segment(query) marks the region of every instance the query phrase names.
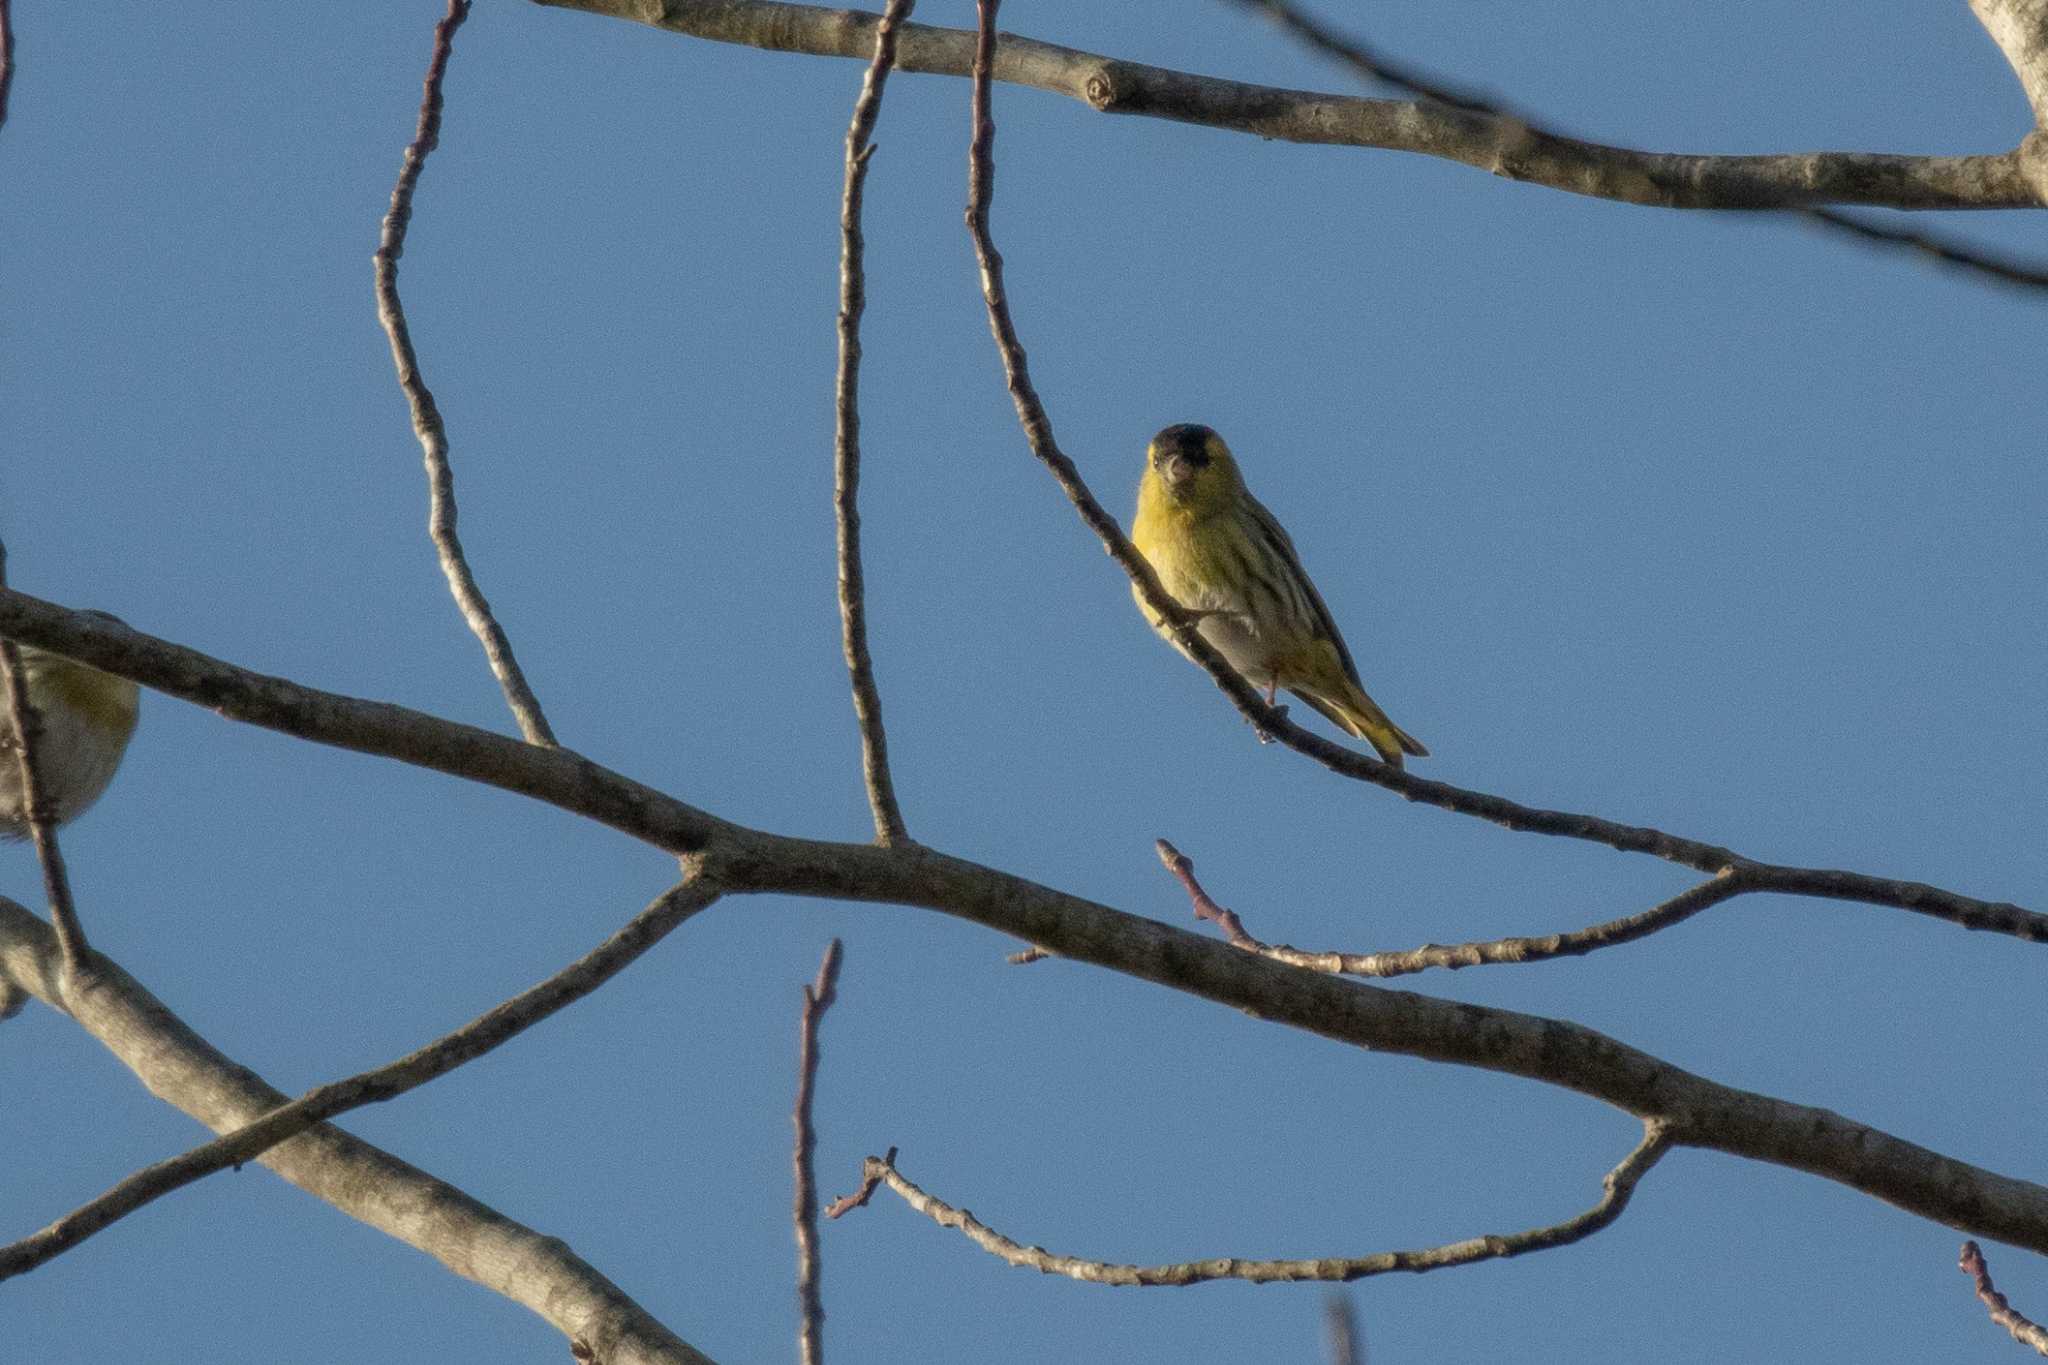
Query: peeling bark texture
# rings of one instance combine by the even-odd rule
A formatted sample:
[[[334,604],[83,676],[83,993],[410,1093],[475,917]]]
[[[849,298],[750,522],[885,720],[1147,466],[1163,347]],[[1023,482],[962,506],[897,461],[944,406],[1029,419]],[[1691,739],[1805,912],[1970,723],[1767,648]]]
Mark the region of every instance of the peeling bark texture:
[[[1942,157],[1850,152],[1731,156],[1657,153],[1541,134],[1514,120],[1426,101],[1377,100],[1264,86],[1161,68],[1006,34],[998,43],[994,79],[1068,96],[1100,112],[1139,115],[1225,129],[1283,141],[1404,151],[1455,161],[1507,178],[1603,199],[1670,208],[1773,209],[1840,204],[1916,209],[2029,208],[2044,202],[2026,176],[2022,153]],[[874,51],[876,14],[760,0],[538,0],[540,4],[626,19],[692,37],[777,51],[868,60]],[[899,34],[898,70],[963,77],[971,73],[975,34],[965,30],[906,23]],[[2046,0],[1974,0],[1978,4],[2038,9]]]

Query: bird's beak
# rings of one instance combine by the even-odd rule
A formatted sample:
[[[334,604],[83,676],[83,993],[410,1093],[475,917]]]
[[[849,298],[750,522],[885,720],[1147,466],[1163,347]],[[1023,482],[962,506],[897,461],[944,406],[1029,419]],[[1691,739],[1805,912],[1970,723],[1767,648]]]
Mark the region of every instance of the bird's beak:
[[[1192,463],[1178,450],[1169,450],[1154,454],[1153,463],[1161,477],[1170,485],[1181,483],[1191,476],[1194,471]]]

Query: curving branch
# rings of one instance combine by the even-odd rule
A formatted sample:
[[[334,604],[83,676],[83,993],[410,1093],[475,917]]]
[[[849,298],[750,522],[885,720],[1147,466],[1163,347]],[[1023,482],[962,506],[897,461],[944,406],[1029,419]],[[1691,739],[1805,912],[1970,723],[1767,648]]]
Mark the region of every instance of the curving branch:
[[[841,221],[842,249],[837,327],[839,355],[836,383],[835,492],[838,562],[838,592],[844,652],[862,744],[863,774],[879,843],[900,844],[909,837],[893,787],[880,699],[868,646],[858,504],[860,468],[858,385],[861,358],[860,321],[865,308],[864,241],[861,223],[865,178],[874,147],[871,141],[886,81],[895,57],[898,28],[914,7],[915,0],[891,0],[876,29],[875,48],[847,130]]]
[[[1542,134],[1510,119],[1437,103],[1364,99],[1257,85],[1161,68],[1011,35],[1003,38],[993,78],[1077,99],[1098,112],[1137,115],[1230,130],[1279,141],[1396,150],[1456,161],[1508,179],[1620,202],[1673,208],[1776,209],[1831,203],[1916,209],[2039,208],[2048,198],[2027,177],[2027,158],[2017,151],[1993,155],[1938,157],[1846,152],[1729,156],[1658,153]],[[865,59],[874,48],[874,14],[758,0],[538,0],[540,4],[636,21],[688,36],[778,51]],[[975,35],[963,30],[906,24],[901,35],[898,70],[964,77],[972,72]]]
[[[594,1345],[607,1365],[706,1365],[706,1360],[560,1241],[515,1222],[456,1188],[330,1125],[318,1124],[257,1158],[279,1176],[350,1216],[434,1257],[450,1270],[527,1307],[573,1339]],[[20,906],[0,897],[0,978],[67,1013],[131,1069],[152,1092],[220,1133],[245,1129],[286,1105],[289,1098],[207,1043],[121,968],[95,953],[88,976],[59,995],[58,954],[50,930]]]
[[[1966,1241],[1960,1251],[1959,1268],[1972,1279],[1976,1295],[1985,1305],[1992,1323],[2006,1329],[2016,1342],[2034,1349],[2039,1355],[2048,1356],[2048,1329],[2036,1324],[2011,1306],[2005,1295],[1998,1291],[1991,1279],[1988,1266],[1976,1241]]]
[[[823,842],[758,831],[712,816],[564,750],[548,750],[387,704],[355,700],[258,675],[113,623],[66,611],[23,594],[0,590],[0,634],[54,650],[238,719],[324,743],[398,759],[533,797],[671,851],[701,851],[704,874],[729,893],[774,893],[925,908],[977,923],[1070,960],[1090,963],[1352,1046],[1520,1076],[1587,1095],[1643,1119],[1666,1119],[1673,1141],[1806,1171],[1959,1230],[2048,1254],[2048,1188],[1961,1162],[1837,1114],[1721,1085],[1575,1023],[1406,993],[1292,969],[1214,941],[925,847]],[[1790,869],[1819,882],[1849,874]]]
[[[1086,1282],[1121,1287],[1178,1287],[1219,1280],[1265,1283],[1305,1281],[1347,1282],[1396,1271],[1421,1272],[1510,1257],[1570,1245],[1609,1226],[1624,1212],[1638,1182],[1672,1146],[1664,1123],[1646,1121],[1642,1141],[1603,1179],[1604,1193],[1593,1207],[1563,1222],[1509,1234],[1491,1234],[1425,1249],[1381,1252],[1364,1256],[1284,1260],[1256,1260],[1228,1257],[1152,1266],[1105,1263],[1051,1253],[1040,1247],[1022,1245],[916,1186],[897,1170],[893,1156],[866,1158],[861,1191],[836,1206],[843,1212],[863,1204],[877,1183],[886,1185],[913,1209],[943,1227],[952,1228],[1009,1265]]]
[[[4,126],[8,109],[8,100],[15,68],[14,55],[14,42],[11,18],[10,0],[0,0],[0,126]]]
[[[836,982],[842,959],[842,943],[836,937],[829,942],[814,982],[804,986],[799,1035],[799,1080],[792,1118],[795,1131],[794,1168],[794,1226],[798,1250],[799,1348],[801,1365],[819,1365],[823,1358],[823,1307],[820,1283],[817,1218],[818,1208],[814,1170],[816,1139],[812,1110],[818,1060],[817,1036],[822,1016],[836,999]]]
[[[1428,100],[1471,113],[1515,122],[1542,138],[1561,138],[1565,135],[1504,104],[1456,87],[1375,52],[1310,15],[1287,0],[1229,0],[1238,7],[1264,15],[1300,43],[1338,61],[1366,79],[1391,85]],[[2006,260],[1922,233],[1882,227],[1836,211],[1799,206],[1791,210],[1820,227],[1850,234],[1866,245],[1905,248],[1927,254],[1943,264],[1971,270],[1999,282],[2028,287],[2048,287],[2048,268]],[[2029,4],[2048,14],[2044,0],[1973,0],[1982,16],[1987,8],[2006,10]],[[1998,41],[2019,68],[2015,45],[2000,37]],[[2017,153],[2026,169],[2036,150],[2025,146]],[[2038,23],[2033,38],[2041,40]]]
[[[517,723],[530,744],[553,746],[556,739],[512,651],[512,647],[475,580],[456,532],[457,512],[445,424],[422,377],[397,289],[398,261],[403,252],[416,187],[428,155],[437,146],[442,112],[442,87],[455,33],[470,12],[471,0],[448,0],[447,12],[437,26],[414,139],[407,147],[373,259],[378,316],[389,340],[400,386],[408,402],[414,430],[422,447],[430,493],[430,534],[456,603],[481,644]]]
[[[43,719],[29,695],[26,672],[14,640],[0,637],[0,684],[5,688],[7,729],[13,742],[0,744],[0,749],[11,749],[22,800],[22,816],[37,853],[52,920],[65,964],[74,970],[80,967],[89,946],[76,910],[56,832],[58,818],[37,757],[45,732]],[[0,13],[0,102],[0,112],[4,112],[4,86],[11,72],[11,38],[5,27],[6,14]],[[0,590],[6,584],[6,547],[0,542]],[[18,1002],[0,996],[0,1008],[12,1003],[18,1009]]]
[[[319,1087],[288,1103],[282,1100],[222,1132],[218,1139],[138,1171],[41,1231],[0,1248],[0,1280],[32,1270],[158,1198],[213,1173],[257,1158],[321,1122],[365,1105],[393,1099],[492,1050],[604,984],[673,930],[717,899],[721,888],[689,867],[686,876],[585,957],[438,1040],[383,1067]],[[80,992],[142,990],[109,961],[97,955],[72,977],[72,994],[61,1006],[39,986],[47,979],[33,959],[3,973],[21,987],[63,1009]],[[35,949],[33,932],[17,922],[8,937]],[[0,915],[26,912],[0,897]],[[209,1116],[188,1108],[198,1118],[221,1131]],[[178,1093],[165,1096],[185,1108]]]
[[[1709,843],[1586,815],[1541,809],[1414,775],[1306,730],[1261,695],[1197,629],[1198,618],[1173,599],[1057,442],[1049,415],[1029,376],[1028,361],[1008,304],[1002,257],[993,240],[989,222],[994,180],[991,80],[997,64],[992,3],[983,3],[982,45],[974,69],[967,221],[981,271],[983,296],[1010,393],[1028,444],[1156,616],[1171,623],[1184,652],[1203,668],[1262,739],[1272,739],[1343,776],[1387,788],[1406,798],[1523,831],[1583,839],[1623,851],[1645,853],[1712,875],[1738,869],[1761,890],[1890,906],[1947,919],[1969,928],[1991,929],[2035,942],[2048,942],[2048,917],[2013,905],[1968,900],[1923,885],[1847,872],[1763,864]]]
[[[1155,841],[1160,860],[1188,894],[1196,919],[1216,923],[1231,946],[1288,966],[1329,974],[1383,979],[1439,968],[1453,970],[1471,966],[1529,963],[1583,955],[1599,949],[1632,942],[1682,922],[1707,909],[1752,890],[1741,870],[1726,870],[1643,912],[1569,932],[1447,945],[1431,944],[1404,952],[1348,953],[1303,951],[1290,946],[1263,943],[1247,931],[1239,915],[1216,902],[1195,878],[1193,861],[1165,839]]]

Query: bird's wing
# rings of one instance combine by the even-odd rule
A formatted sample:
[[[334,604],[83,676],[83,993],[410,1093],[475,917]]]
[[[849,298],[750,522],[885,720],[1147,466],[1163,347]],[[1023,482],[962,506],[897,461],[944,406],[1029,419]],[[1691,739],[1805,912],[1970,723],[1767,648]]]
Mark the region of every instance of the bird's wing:
[[[1268,509],[1247,491],[1244,496],[1252,514],[1252,521],[1268,546],[1288,568],[1301,588],[1313,614],[1320,636],[1333,644],[1345,673],[1353,684],[1362,687],[1362,683],[1350,652],[1324,600],[1303,567],[1289,534]]]

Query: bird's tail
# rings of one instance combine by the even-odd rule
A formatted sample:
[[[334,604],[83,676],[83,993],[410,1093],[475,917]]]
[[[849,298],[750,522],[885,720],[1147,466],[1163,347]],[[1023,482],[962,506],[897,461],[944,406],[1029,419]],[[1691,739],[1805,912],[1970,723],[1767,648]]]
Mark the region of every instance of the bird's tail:
[[[1351,735],[1367,740],[1387,764],[1398,769],[1403,767],[1403,756],[1428,757],[1429,751],[1425,746],[1394,724],[1361,687],[1351,683],[1343,696],[1329,697],[1296,690],[1297,695]]]

